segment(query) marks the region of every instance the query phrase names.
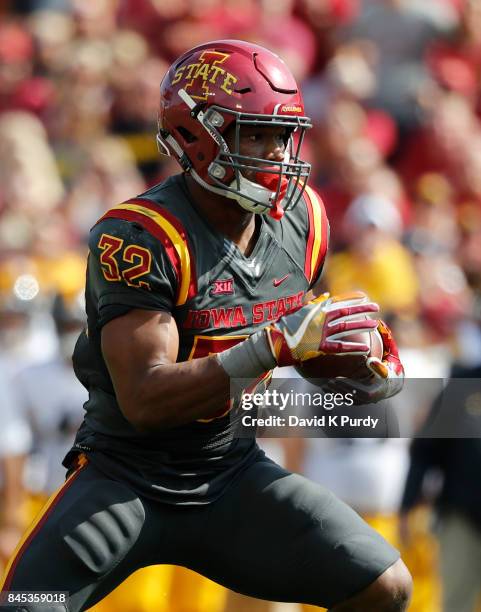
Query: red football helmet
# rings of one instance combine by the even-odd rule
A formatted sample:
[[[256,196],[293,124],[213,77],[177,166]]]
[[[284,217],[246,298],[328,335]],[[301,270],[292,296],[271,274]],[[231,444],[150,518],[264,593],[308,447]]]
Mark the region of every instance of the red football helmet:
[[[298,86],[286,65],[279,57],[261,46],[237,40],[225,40],[206,43],[189,50],[172,65],[161,83],[161,96],[157,142],[161,153],[175,156],[185,171],[189,172],[198,183],[208,190],[236,200],[243,208],[256,213],[268,213],[279,220],[285,210],[293,207],[299,200],[310,172],[310,165],[298,158],[306,129],[311,127],[310,119],[304,116],[304,106]],[[288,137],[285,155],[283,162],[241,155],[239,150],[240,132],[243,125],[280,126],[286,129]],[[223,136],[232,125],[235,130],[235,150],[230,150]],[[246,179],[242,170],[255,170],[256,182]]]

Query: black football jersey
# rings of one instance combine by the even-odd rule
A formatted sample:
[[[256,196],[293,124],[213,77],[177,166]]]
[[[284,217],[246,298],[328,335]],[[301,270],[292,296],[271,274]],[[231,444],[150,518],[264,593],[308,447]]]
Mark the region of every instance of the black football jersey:
[[[225,350],[271,322],[299,307],[307,290],[318,279],[325,257],[328,239],[328,225],[321,199],[308,186],[300,203],[279,221],[263,215],[257,243],[250,255],[245,257],[234,243],[211,227],[195,208],[182,174],[170,178],[139,196],[111,209],[99,220],[90,233],[86,291],[88,328],[80,337],[74,352],[74,368],[79,379],[89,392],[84,421],[78,432],[74,446],[64,462],[67,466],[76,452],[86,452],[97,467],[116,478],[125,480],[140,493],[167,503],[182,504],[204,504],[216,499],[236,474],[253,460],[260,451],[253,440],[235,437],[228,407],[220,404],[217,417],[145,435],[135,430],[120,410],[101,350],[101,328],[108,322],[134,308],[168,311],[175,318],[179,333],[178,363]]]

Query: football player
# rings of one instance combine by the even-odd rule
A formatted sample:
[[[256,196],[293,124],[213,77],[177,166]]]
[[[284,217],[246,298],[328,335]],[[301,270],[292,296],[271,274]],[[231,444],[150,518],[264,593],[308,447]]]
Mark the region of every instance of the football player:
[[[327,490],[281,468],[262,453],[253,439],[235,436],[239,415],[230,385],[231,379],[267,379],[275,366],[292,365],[323,354],[368,353],[368,345],[348,341],[343,336],[373,329],[379,323],[367,316],[379,309],[361,294],[307,299],[305,294],[316,287],[327,250],[328,224],[320,198],[306,184],[311,167],[300,159],[301,144],[309,124],[297,84],[281,59],[262,47],[240,41],[213,41],[189,50],[173,64],[162,82],[158,140],[161,151],[177,158],[183,172],[108,211],[91,230],[86,295],[88,327],[77,342],[73,361],[78,378],[90,390],[85,417],[64,463],[68,470],[66,484],[52,497],[10,561],[1,587],[2,591],[69,591],[68,611],[87,610],[141,566],[168,563],[189,568],[231,589],[261,599],[314,604],[338,611],[405,611],[410,597],[411,579],[397,552],[348,507]],[[388,332],[385,359],[369,362],[372,373],[362,389],[374,399],[397,392],[403,372]],[[34,603],[23,605],[22,610],[38,610]]]

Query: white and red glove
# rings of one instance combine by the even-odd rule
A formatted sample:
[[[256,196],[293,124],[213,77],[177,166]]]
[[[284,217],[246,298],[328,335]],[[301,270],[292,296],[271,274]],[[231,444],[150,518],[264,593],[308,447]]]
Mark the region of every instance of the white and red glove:
[[[356,291],[331,297],[326,293],[309,302],[298,310],[283,317],[265,329],[270,348],[278,366],[298,365],[304,361],[324,354],[355,355],[367,355],[370,349],[368,345],[356,342],[350,342],[345,338],[350,335],[372,330],[378,326],[378,320],[369,319],[369,315],[379,311],[379,306],[369,300],[364,293]],[[372,369],[380,366],[377,364],[372,364]]]
[[[377,327],[383,342],[383,354],[382,359],[375,357],[367,357],[366,366],[370,373],[367,377],[357,380],[333,379],[328,387],[337,390],[356,390],[356,404],[374,403],[393,396],[401,391],[404,383],[404,369],[400,360],[397,346],[391,331],[384,321],[379,320]]]

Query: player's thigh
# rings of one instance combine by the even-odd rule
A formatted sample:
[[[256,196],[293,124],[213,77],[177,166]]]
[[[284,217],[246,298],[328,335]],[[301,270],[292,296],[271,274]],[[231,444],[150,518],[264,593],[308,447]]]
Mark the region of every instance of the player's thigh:
[[[202,571],[208,571],[211,578],[235,590],[255,597],[277,601],[290,601],[330,607],[363,590],[399,558],[399,553],[351,509],[326,489],[296,474],[291,474],[272,462],[266,460],[255,463],[233,484],[220,500],[213,505],[206,526],[209,536],[209,548],[202,564]]]
[[[32,591],[69,591],[71,600],[70,610],[80,610],[100,584],[108,580],[113,568],[123,566],[124,573],[133,571],[139,566],[125,567],[130,556],[137,561],[132,552],[138,545],[139,538],[145,522],[145,511],[141,500],[127,486],[107,478],[88,463],[78,468],[60,489],[54,494],[26,533],[19,547],[11,560],[3,581],[3,590]],[[110,589],[115,588],[116,584],[111,584]]]

